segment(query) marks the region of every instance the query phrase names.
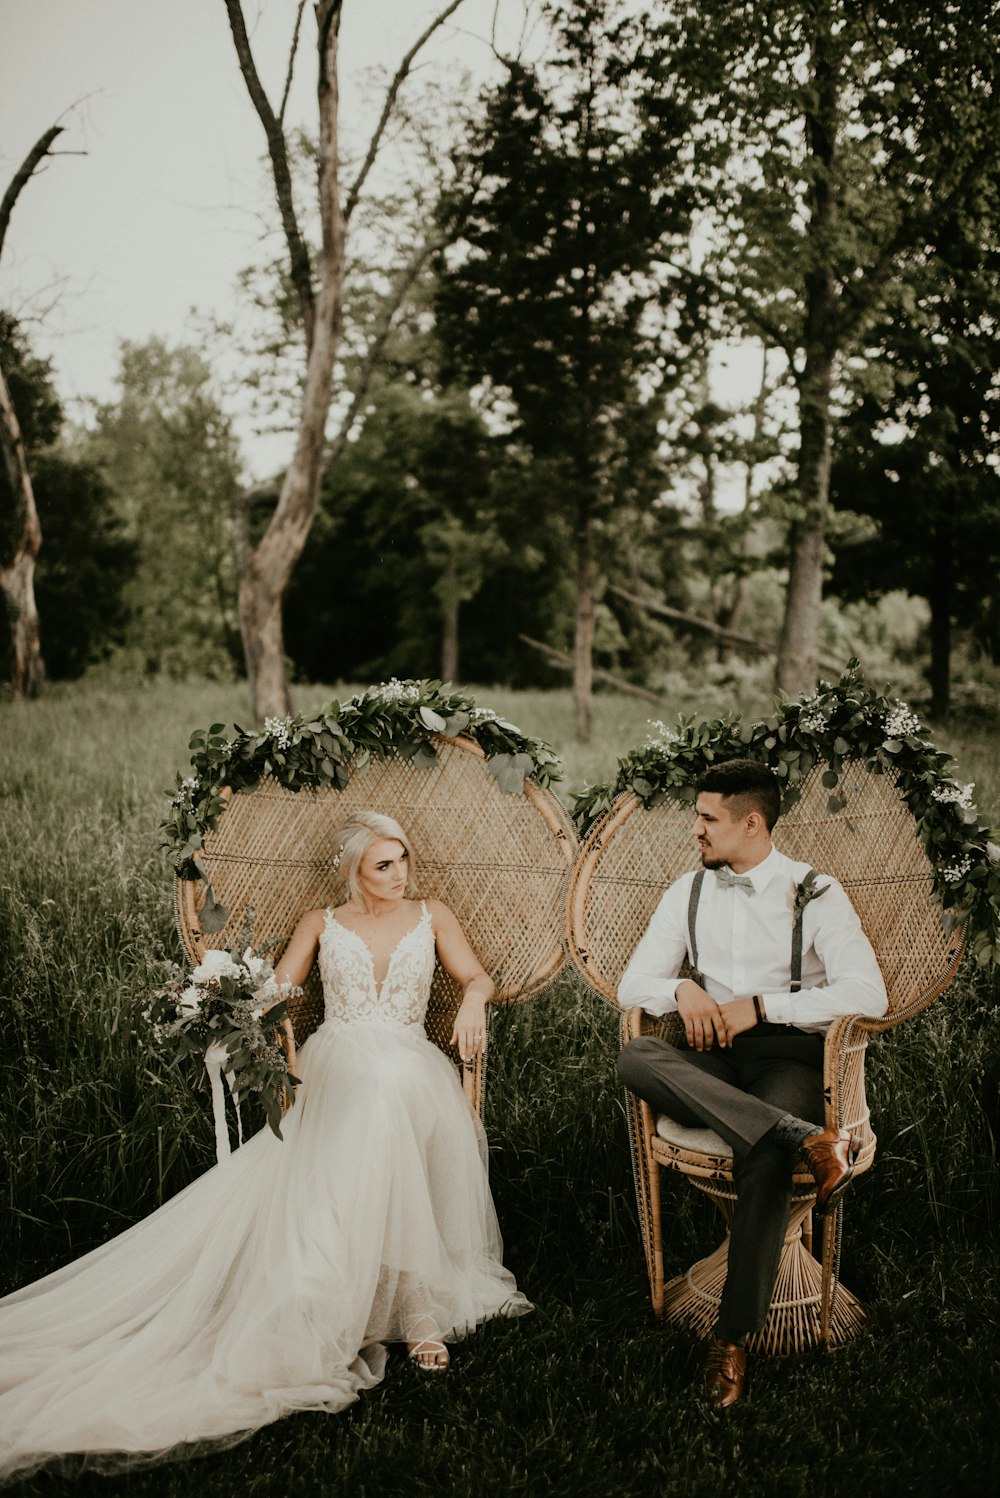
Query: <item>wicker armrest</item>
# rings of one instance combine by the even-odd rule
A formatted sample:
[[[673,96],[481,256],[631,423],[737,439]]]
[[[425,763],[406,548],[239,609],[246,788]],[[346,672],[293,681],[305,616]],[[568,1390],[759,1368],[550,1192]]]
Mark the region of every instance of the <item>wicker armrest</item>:
[[[623,1010],[621,1017],[621,1044],[626,1044],[629,1040],[643,1036],[655,1036],[676,1044],[680,1041],[682,1031],[679,1016],[675,1013],[659,1016],[650,1015],[638,1005]]]

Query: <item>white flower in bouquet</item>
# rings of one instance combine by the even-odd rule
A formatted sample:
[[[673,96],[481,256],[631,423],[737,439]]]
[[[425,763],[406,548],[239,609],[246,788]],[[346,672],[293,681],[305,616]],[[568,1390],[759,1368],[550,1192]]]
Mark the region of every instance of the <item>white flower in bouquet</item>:
[[[233,959],[229,952],[224,950],[210,949],[204,955],[201,961],[191,974],[192,981],[196,984],[204,984],[227,977],[239,980],[244,976],[240,966]]]
[[[200,990],[194,984],[190,984],[183,990],[178,999],[177,1004],[178,1015],[186,1018],[201,1012],[202,995]]]

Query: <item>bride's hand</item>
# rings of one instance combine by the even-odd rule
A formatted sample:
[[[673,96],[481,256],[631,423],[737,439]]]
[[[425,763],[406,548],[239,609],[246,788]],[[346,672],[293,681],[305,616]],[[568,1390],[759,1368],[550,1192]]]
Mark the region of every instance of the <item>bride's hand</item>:
[[[467,990],[456,1015],[450,1043],[457,1048],[462,1061],[470,1064],[484,1048],[486,1035],[486,1015],[487,1001],[481,994]]]

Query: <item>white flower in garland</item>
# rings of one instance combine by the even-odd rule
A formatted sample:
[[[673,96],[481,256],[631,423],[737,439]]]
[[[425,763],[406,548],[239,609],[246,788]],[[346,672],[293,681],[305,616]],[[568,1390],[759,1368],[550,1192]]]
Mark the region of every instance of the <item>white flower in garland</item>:
[[[397,703],[403,705],[411,705],[419,701],[420,695],[420,687],[414,682],[404,682],[394,677],[389,682],[380,684],[370,689],[366,695],[386,703]]]
[[[290,745],[292,718],[283,719],[271,717],[266,717],[264,723],[265,733],[270,736],[277,748],[284,749]]]
[[[653,747],[667,748],[679,742],[680,736],[676,731],[669,728],[660,720],[647,720],[647,724],[654,731],[647,736],[646,743]]]
[[[969,783],[963,786],[952,780],[949,780],[936,787],[931,793],[931,798],[941,804],[954,804],[963,810],[972,810],[973,783]]]
[[[958,884],[971,869],[973,860],[970,854],[964,854],[941,866],[940,871],[941,876],[948,884]]]
[[[199,778],[190,776],[183,779],[178,790],[172,799],[172,806],[179,807],[193,799],[194,793],[199,789],[200,783]]]
[[[919,731],[922,726],[920,720],[903,702],[896,700],[890,712],[886,715],[883,726],[886,739],[891,740],[904,738]]]

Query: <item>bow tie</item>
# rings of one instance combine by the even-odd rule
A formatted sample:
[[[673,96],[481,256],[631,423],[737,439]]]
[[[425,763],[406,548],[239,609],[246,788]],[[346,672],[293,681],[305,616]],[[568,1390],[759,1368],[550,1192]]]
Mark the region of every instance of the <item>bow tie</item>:
[[[714,869],[715,877],[720,887],[725,888],[735,887],[744,889],[749,896],[756,893],[752,880],[749,876],[738,875],[733,873],[730,868],[724,866]]]

